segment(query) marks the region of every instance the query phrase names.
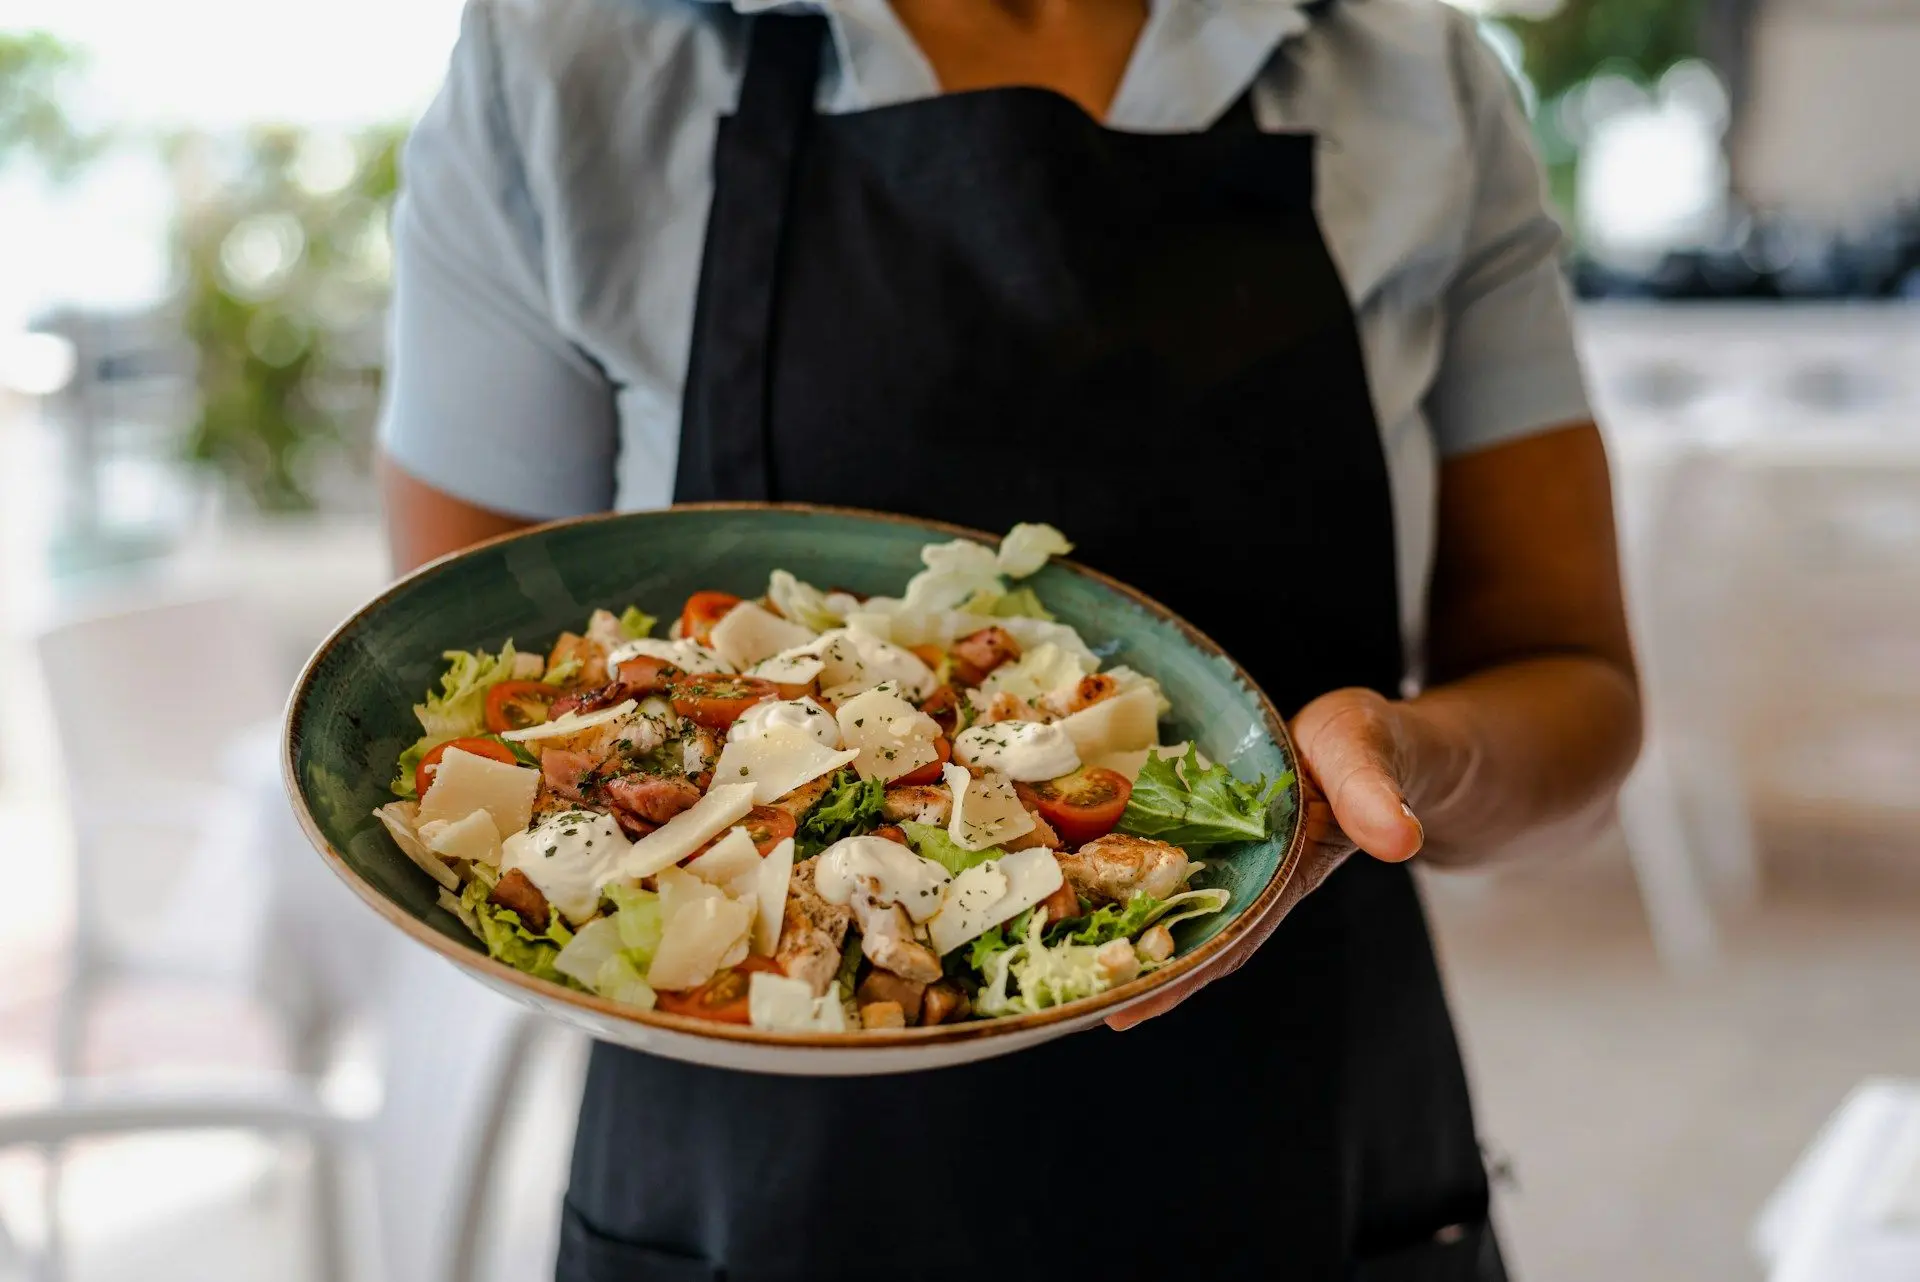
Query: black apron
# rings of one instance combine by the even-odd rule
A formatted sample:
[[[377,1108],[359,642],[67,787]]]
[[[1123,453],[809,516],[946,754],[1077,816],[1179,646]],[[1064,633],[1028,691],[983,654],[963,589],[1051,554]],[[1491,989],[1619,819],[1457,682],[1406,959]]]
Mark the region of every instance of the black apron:
[[[1106,129],[1062,95],[1029,87],[962,93],[841,116],[814,113],[824,21],[786,16],[756,18],[738,111],[721,122],[675,493],[679,500],[796,500],[894,510],[989,529],[1047,520],[1074,539],[1078,557],[1156,596],[1219,640],[1288,712],[1335,686],[1397,691],[1403,668],[1388,480],[1351,309],[1312,213],[1313,138],[1260,133],[1245,100],[1203,133],[1140,136]],[[1016,1282],[1040,1278],[1454,1281],[1503,1278],[1461,1063],[1414,885],[1406,869],[1355,858],[1298,909],[1252,961],[1166,1016],[1123,1034],[1100,1028],[995,1061],[912,1075],[838,1080],[712,1070],[599,1044],[587,1080],[559,1261],[560,1282]]]

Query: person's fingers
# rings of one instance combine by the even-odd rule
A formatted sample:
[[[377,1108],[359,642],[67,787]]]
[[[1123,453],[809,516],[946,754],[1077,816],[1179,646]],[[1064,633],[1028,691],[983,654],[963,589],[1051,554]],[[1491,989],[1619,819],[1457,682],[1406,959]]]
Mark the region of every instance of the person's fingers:
[[[1399,863],[1417,854],[1425,838],[1419,820],[1407,803],[1401,777],[1402,763],[1393,705],[1372,692],[1342,690],[1313,701],[1295,720],[1294,734],[1303,765],[1325,797],[1340,830],[1358,848],[1379,859]]]

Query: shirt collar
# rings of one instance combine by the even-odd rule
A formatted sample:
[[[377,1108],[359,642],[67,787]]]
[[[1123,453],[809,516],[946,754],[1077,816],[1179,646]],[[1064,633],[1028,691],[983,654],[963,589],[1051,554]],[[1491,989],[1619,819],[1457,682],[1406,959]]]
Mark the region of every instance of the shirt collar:
[[[1238,99],[1282,42],[1309,25],[1303,0],[1150,0],[1149,16],[1105,122],[1114,127],[1143,132],[1182,132],[1206,127]],[[840,110],[878,107],[937,95],[936,75],[885,0],[701,0],[706,3],[727,3],[742,14],[823,12],[828,17],[842,74],[833,107]]]

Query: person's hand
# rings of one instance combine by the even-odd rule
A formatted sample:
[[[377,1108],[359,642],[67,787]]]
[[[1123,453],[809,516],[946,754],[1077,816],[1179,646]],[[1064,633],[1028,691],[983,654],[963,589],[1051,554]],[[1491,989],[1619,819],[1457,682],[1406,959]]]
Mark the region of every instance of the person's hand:
[[[1206,984],[1235,971],[1266,941],[1290,910],[1315,889],[1355,850],[1392,863],[1410,859],[1421,849],[1425,833],[1407,798],[1416,769],[1413,739],[1404,706],[1365,689],[1343,689],[1318,698],[1299,713],[1290,728],[1298,754],[1306,840],[1299,865],[1282,894],[1216,964],[1172,984],[1106,1021],[1120,1031],[1169,1011]]]

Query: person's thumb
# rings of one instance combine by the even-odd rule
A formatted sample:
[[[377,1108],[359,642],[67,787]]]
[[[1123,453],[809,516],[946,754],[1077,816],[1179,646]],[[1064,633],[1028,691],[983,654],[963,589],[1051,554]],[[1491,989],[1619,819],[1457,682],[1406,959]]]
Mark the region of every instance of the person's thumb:
[[[1295,718],[1293,732],[1302,763],[1330,807],[1339,830],[1362,851],[1385,861],[1400,862],[1415,856],[1425,840],[1422,825],[1406,801],[1401,773],[1402,757],[1395,706],[1372,691],[1342,689],[1316,699]]]

